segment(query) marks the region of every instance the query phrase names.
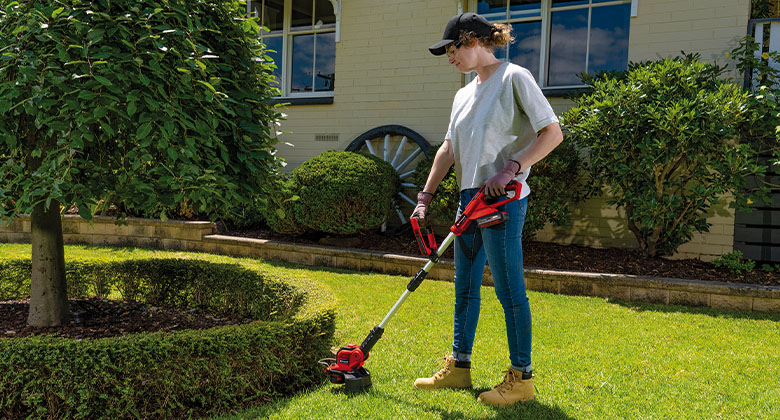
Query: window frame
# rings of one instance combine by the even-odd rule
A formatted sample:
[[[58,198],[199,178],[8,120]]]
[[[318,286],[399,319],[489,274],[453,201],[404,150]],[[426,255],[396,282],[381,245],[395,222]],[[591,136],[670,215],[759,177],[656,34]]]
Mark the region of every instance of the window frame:
[[[335,43],[339,43],[340,9],[340,0],[316,0],[330,3],[333,8],[336,24],[318,29],[314,28],[302,30],[292,30],[292,0],[283,0],[283,10],[282,31],[274,33],[266,32],[261,29],[260,36],[261,41],[267,38],[282,38],[282,51],[277,51],[277,54],[281,54],[281,77],[279,89],[282,95],[274,97],[281,102],[295,104],[328,104],[333,102],[335,88],[331,91],[319,91],[314,90],[316,84],[312,85],[312,92],[292,92],[293,39],[295,36],[334,33]],[[261,12],[263,0],[247,0],[247,14],[251,17],[257,17],[262,26],[262,19],[257,10],[252,10],[253,4],[259,3]],[[316,74],[316,52],[317,44],[315,41],[312,60],[314,73],[313,78]],[[335,49],[333,58],[335,62]],[[311,0],[313,5],[315,0]]]
[[[539,75],[537,83],[544,92],[561,95],[566,95],[587,90],[587,86],[583,84],[561,85],[549,86],[549,67],[552,12],[583,9],[588,9],[588,38],[586,43],[585,64],[586,70],[590,56],[590,41],[592,12],[594,8],[630,4],[630,17],[636,17],[636,12],[638,0],[615,0],[596,3],[591,0],[587,0],[587,4],[552,6],[552,0],[540,0],[540,15],[524,16],[513,18],[507,6],[505,19],[489,21],[492,23],[513,24],[527,22],[541,22],[541,41],[540,46],[539,69],[534,69],[530,69],[535,76],[537,70]],[[469,9],[477,11],[479,0],[469,0]],[[476,77],[472,74],[467,77],[467,82]],[[506,59],[501,61],[509,61],[509,54],[507,54]],[[504,0],[508,5],[509,1]]]

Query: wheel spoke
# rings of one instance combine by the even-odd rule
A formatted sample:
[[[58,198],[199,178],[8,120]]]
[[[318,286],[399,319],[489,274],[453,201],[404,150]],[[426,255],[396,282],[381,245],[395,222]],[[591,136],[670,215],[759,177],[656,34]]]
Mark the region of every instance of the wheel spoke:
[[[404,135],[397,149],[393,159],[391,162],[391,166],[395,167],[396,163],[401,155],[407,141],[407,137],[405,136]]]
[[[417,204],[417,203],[403,193],[398,193],[399,196],[403,199],[409,203],[413,206],[416,206]]]
[[[389,161],[390,143],[390,134],[386,134],[384,140],[383,159],[387,162]]]
[[[411,175],[416,172],[416,169],[415,169],[400,175],[398,176],[402,179],[407,177]]]
[[[406,218],[400,209],[400,207],[394,198],[391,202],[394,209],[399,218],[400,219],[402,224],[406,222]]]
[[[413,183],[401,183],[401,186],[409,188],[417,188],[417,185]]]
[[[373,155],[378,157],[374,150],[371,140],[367,140],[366,139],[365,144],[369,152]]]
[[[409,163],[418,155],[422,152],[422,149],[418,148],[407,157],[401,164],[396,167],[395,166],[396,171],[400,171],[403,168]]]

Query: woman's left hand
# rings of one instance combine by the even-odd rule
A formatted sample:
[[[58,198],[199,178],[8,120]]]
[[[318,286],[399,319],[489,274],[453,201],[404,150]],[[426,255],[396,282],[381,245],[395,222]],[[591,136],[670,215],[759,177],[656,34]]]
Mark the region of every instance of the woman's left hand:
[[[498,197],[506,194],[505,188],[520,170],[519,165],[515,160],[509,160],[500,172],[488,180],[485,185],[485,195],[490,198]]]

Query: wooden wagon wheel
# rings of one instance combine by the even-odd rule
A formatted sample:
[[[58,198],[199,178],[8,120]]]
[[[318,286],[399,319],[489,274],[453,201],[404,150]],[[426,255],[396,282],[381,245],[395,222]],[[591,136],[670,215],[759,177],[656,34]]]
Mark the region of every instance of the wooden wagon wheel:
[[[418,187],[412,181],[412,176],[416,171],[416,167],[420,160],[428,156],[431,146],[420,134],[406,127],[398,125],[385,125],[370,130],[362,134],[350,143],[346,150],[355,152],[371,154],[391,164],[401,179],[401,190],[397,196],[393,198],[391,204],[402,223],[407,223],[413,209],[416,205],[416,194]],[[404,202],[412,207],[407,206]]]

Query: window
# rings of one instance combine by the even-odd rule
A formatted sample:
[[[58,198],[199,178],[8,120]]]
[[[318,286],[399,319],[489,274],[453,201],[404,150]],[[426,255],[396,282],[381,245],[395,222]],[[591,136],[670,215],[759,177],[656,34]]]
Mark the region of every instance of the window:
[[[329,0],[249,0],[246,5],[250,16],[257,17],[266,30],[261,31],[261,38],[267,47],[267,54],[276,64],[275,76],[283,97],[332,97],[334,89],[335,73],[336,17],[333,3]]]
[[[606,70],[626,70],[628,62],[628,40],[632,0],[478,0],[477,12],[491,21],[510,24],[516,41],[506,47],[496,49],[495,54],[499,59],[511,61],[530,70],[542,87],[578,87],[583,86],[578,74],[585,72],[591,74]]]

